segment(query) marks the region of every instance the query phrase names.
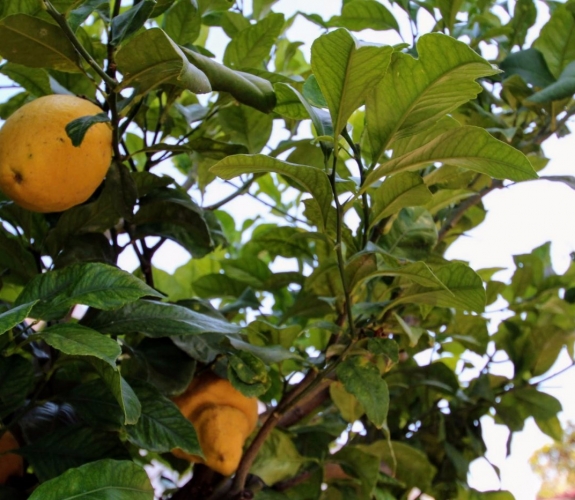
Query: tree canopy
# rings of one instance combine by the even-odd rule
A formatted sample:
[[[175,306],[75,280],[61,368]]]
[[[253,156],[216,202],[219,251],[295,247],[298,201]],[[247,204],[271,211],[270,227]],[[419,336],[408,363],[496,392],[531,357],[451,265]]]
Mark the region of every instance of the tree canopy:
[[[343,0],[340,15],[325,19],[319,2],[309,2],[318,13],[298,13],[289,18],[273,10],[276,0],[166,0],[10,0],[0,3],[0,71],[17,91],[0,103],[0,118],[6,119],[27,102],[54,93],[78,95],[100,105],[103,113],[74,120],[66,128],[67,139],[78,146],[95,123],[110,123],[114,156],[105,180],[88,201],[59,213],[32,213],[0,194],[0,434],[13,434],[20,447],[8,450],[22,457],[26,470],[0,485],[0,499],[131,499],[174,498],[285,500],[402,500],[418,491],[439,500],[510,500],[509,491],[478,492],[467,484],[469,464],[486,453],[480,419],[491,418],[510,429],[509,442],[531,416],[544,433],[561,441],[560,402],[538,388],[564,348],[573,359],[575,320],[575,264],[562,275],[552,271],[549,243],[514,258],[516,268],[509,283],[493,278],[499,269],[473,269],[465,262],[445,259],[448,247],[485,219],[484,196],[506,185],[545,178],[575,187],[575,177],[548,177],[542,145],[551,135],[564,136],[575,109],[575,2],[542,1],[551,16],[532,44],[525,40],[539,13],[533,0],[517,0],[513,5],[487,0],[391,0]],[[237,472],[230,479],[175,456],[172,449],[202,456],[196,430],[171,400],[206,370],[229,380],[235,389],[261,402],[260,424],[248,440]],[[168,239],[190,253],[190,260],[170,274],[155,266],[154,255]],[[300,17],[323,30],[308,55],[291,26]],[[394,46],[361,42],[364,29],[401,32],[407,40]],[[245,220],[225,207],[239,197],[259,200],[263,215]],[[509,316],[490,334],[485,309],[497,301],[504,304]],[[220,61],[206,47],[206,39],[218,29],[230,40]],[[133,274],[116,265],[128,248],[136,254],[140,266]],[[494,375],[492,366],[504,358],[513,365],[513,376]],[[221,192],[223,184],[235,190],[211,205],[203,204],[204,194]],[[168,162],[185,177],[183,183],[157,171]],[[144,468],[153,464],[165,477],[152,485]],[[434,19],[431,33],[423,32],[422,20]],[[278,142],[274,133],[281,128],[287,138]]]

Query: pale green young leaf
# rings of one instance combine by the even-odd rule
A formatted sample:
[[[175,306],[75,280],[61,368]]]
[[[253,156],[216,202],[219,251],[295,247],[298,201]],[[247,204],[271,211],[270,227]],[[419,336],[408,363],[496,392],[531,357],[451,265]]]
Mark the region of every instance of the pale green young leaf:
[[[330,384],[329,389],[331,399],[339,410],[343,419],[350,423],[353,423],[361,417],[365,412],[361,404],[356,397],[345,389],[342,383],[337,381]]]
[[[328,104],[333,124],[335,140],[345,126],[351,114],[363,104],[366,96],[382,79],[387,70],[393,50],[391,47],[361,45],[346,29],[339,29],[317,39],[313,44],[311,62],[313,71],[322,92]]]
[[[395,18],[389,10],[376,0],[353,0],[345,3],[342,8],[341,15],[332,17],[328,22],[328,26],[333,27],[343,27],[353,31],[361,31],[367,29],[377,30],[381,31],[393,29],[394,30],[400,30]]]
[[[534,42],[532,47],[542,53],[544,58],[551,73],[558,78],[569,63],[575,60],[575,17],[571,10],[564,4],[559,4],[553,11],[550,19],[542,28],[538,38]]]
[[[245,105],[234,105],[221,109],[218,114],[218,119],[222,128],[229,136],[231,140],[235,143],[244,145],[250,153],[259,153],[266,145],[272,133],[273,121],[271,114],[267,114]]]
[[[458,203],[477,194],[475,191],[464,189],[443,189],[434,193],[431,199],[424,206],[432,215],[436,215],[442,209]]]
[[[224,62],[226,65],[237,69],[254,67],[259,67],[266,58],[270,56],[270,51],[283,28],[285,20],[283,14],[276,13],[272,13],[256,24],[238,32],[228,45],[224,55]]]
[[[418,60],[404,53],[394,53],[389,69],[384,77],[366,98],[366,119],[368,138],[371,147],[373,164],[377,161],[393,140],[419,133],[429,127],[447,113],[475,97],[483,88],[474,81],[478,78],[499,73],[486,60],[482,58],[466,44],[444,35],[436,33],[423,35],[417,42]]]
[[[338,378],[343,384],[346,390],[355,396],[364,409],[370,421],[378,428],[382,428],[386,421],[389,407],[389,393],[387,385],[381,376],[377,368],[366,360],[360,357],[356,356],[347,359],[340,364],[336,370]]]
[[[518,181],[536,179],[537,175],[527,157],[522,153],[511,146],[494,138],[485,130],[479,127],[466,126],[452,129],[411,152],[382,164],[367,176],[362,190],[366,190],[368,186],[385,176],[408,170],[416,170],[435,163],[451,164],[491,176],[497,179],[507,179]]]
[[[390,216],[398,212],[403,208],[407,207],[424,205],[430,201],[431,197],[431,193],[423,181],[420,175],[410,172],[403,172],[386,179],[372,194],[373,203],[370,215],[370,227],[374,226],[382,219]]]
[[[35,17],[24,14],[16,14],[0,20],[0,55],[10,61],[14,63],[33,68],[48,68],[68,72],[80,72],[79,54],[60,28],[56,25]]]
[[[40,332],[37,336],[49,345],[58,350],[66,354],[73,356],[94,356],[104,361],[114,368],[116,367],[116,361],[121,353],[120,345],[115,341],[104,335],[84,326],[73,323],[63,323],[53,325]]]
[[[117,68],[123,75],[122,88],[135,87],[139,94],[145,94],[155,87],[162,84],[172,84],[189,90],[195,93],[205,93],[211,91],[211,85],[206,75],[200,70],[188,61],[181,49],[159,28],[151,28],[137,35],[121,48],[116,55]]]
[[[461,263],[453,262],[434,270],[434,273],[442,284],[431,287],[416,284],[407,289],[399,298],[394,301],[393,306],[402,303],[414,303],[442,307],[449,307],[481,313],[485,306],[485,292],[481,278],[468,266]]]
[[[108,459],[89,463],[77,468],[70,469],[63,474],[42,484],[36,488],[30,497],[30,500],[107,500],[113,498],[122,498],[122,500],[154,500],[154,491],[145,470],[131,461],[119,461]]]
[[[323,217],[324,225],[327,221],[328,215],[333,197],[330,182],[327,175],[320,169],[305,165],[297,165],[263,155],[234,155],[226,158],[211,167],[210,171],[224,179],[231,179],[243,174],[273,172],[286,176],[292,179],[306,191],[310,193],[318,205]]]
[[[24,303],[5,312],[0,314],[0,335],[10,330],[22,322],[26,318],[30,315],[31,310],[37,301],[31,301],[33,302]]]
[[[37,300],[38,302],[31,311],[32,317],[47,320],[61,318],[71,306],[78,304],[82,304],[104,310],[117,308],[145,296],[162,297],[158,292],[130,273],[109,265],[100,263],[77,263],[60,270],[52,271],[37,276],[29,282],[16,301],[16,306]]]

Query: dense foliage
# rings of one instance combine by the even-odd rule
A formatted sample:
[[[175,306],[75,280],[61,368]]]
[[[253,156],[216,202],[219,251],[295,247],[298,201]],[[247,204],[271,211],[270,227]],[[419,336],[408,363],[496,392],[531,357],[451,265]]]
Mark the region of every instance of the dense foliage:
[[[540,145],[553,134],[566,135],[575,89],[575,3],[545,2],[552,15],[530,48],[524,41],[538,14],[533,0],[517,0],[512,10],[491,0],[398,0],[387,6],[376,0],[343,0],[341,15],[327,19],[318,14],[296,14],[326,31],[312,46],[310,61],[290,29],[294,19],[273,12],[274,0],[254,0],[252,11],[234,0],[7,0],[0,3],[0,72],[21,89],[0,105],[3,120],[31,99],[51,93],[72,93],[100,103],[107,117],[81,120],[66,130],[77,144],[92,123],[108,119],[114,131],[114,159],[104,183],[86,203],[61,213],[39,214],[24,210],[5,198],[0,203],[0,433],[8,430],[17,437],[28,471],[0,488],[1,499],[111,498],[150,499],[155,495],[142,467],[154,462],[177,477],[191,466],[170,453],[173,448],[201,454],[194,429],[169,399],[183,391],[197,372],[210,369],[267,406],[234,477],[226,479],[196,464],[192,480],[182,487],[166,479],[155,494],[175,498],[256,498],[260,500],[404,499],[415,488],[438,499],[508,500],[509,492],[476,492],[467,485],[468,464],[485,453],[480,418],[488,416],[518,432],[530,416],[546,434],[560,440],[559,402],[531,381],[548,371],[565,345],[572,356],[575,321],[575,266],[562,275],[552,273],[548,244],[515,258],[517,268],[509,284],[492,279],[497,269],[472,270],[466,263],[445,260],[445,251],[456,239],[484,220],[483,196],[509,183],[533,180],[546,163]],[[189,262],[170,274],[152,266],[153,255],[168,238],[192,254]],[[414,39],[395,46],[362,44],[360,30],[396,30],[409,24]],[[259,199],[274,215],[240,221],[225,204],[240,196]],[[221,27],[230,40],[221,63],[203,46],[212,27]],[[510,314],[493,336],[488,333],[485,307],[503,298]],[[212,206],[201,206],[203,192],[218,190],[225,180],[238,189]],[[114,266],[128,246],[135,251],[141,267],[133,275]],[[187,177],[182,186],[155,170],[168,161]],[[510,378],[491,374],[494,359],[510,359],[515,371]],[[435,18],[433,33],[422,34],[418,21]],[[271,131],[283,126],[289,138],[275,143]]]

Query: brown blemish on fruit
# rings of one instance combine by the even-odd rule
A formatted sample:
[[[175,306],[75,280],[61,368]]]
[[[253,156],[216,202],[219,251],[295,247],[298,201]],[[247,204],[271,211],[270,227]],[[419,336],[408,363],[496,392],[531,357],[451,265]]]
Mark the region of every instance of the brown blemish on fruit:
[[[16,184],[22,184],[23,180],[23,177],[21,173],[15,170],[12,170],[14,175],[13,174],[13,178]]]

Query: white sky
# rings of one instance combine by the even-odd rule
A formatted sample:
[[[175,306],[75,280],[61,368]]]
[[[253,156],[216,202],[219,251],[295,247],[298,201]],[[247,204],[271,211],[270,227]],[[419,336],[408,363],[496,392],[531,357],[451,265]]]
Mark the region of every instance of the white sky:
[[[568,265],[570,252],[575,251],[575,193],[563,184],[544,181],[523,183],[493,192],[483,200],[488,212],[485,222],[461,238],[448,250],[447,258],[468,261],[473,268],[496,267],[513,268],[512,255],[526,253],[547,241],[552,241],[553,264],[557,272],[563,273]],[[480,490],[508,488],[518,500],[535,500],[540,484],[527,463],[532,453],[550,440],[540,432],[532,420],[528,420],[524,431],[514,437],[511,457],[505,459],[506,428],[494,424],[491,418],[484,418],[482,422],[488,449],[487,457],[501,469],[501,484],[492,468],[482,459],[473,462],[469,476],[470,484]],[[544,146],[546,154],[551,160],[544,175],[574,175],[573,161],[575,148],[575,135],[560,139],[550,138]],[[562,421],[575,420],[575,400],[567,389],[575,387],[575,369],[545,383],[545,390],[560,400],[564,409],[560,417]],[[341,2],[333,0],[280,0],[272,10],[291,16],[296,10],[319,13],[325,18],[339,13]],[[154,258],[154,265],[171,272],[189,259],[189,255],[173,242],[167,242]],[[241,197],[223,207],[239,221],[265,213],[267,209],[250,197]],[[309,48],[321,30],[299,15],[288,35],[290,40],[306,42],[304,49],[309,61]],[[366,41],[392,44],[401,41],[397,34],[367,30],[355,36]],[[212,28],[207,46],[221,61],[227,38],[221,30]],[[217,193],[209,192],[204,203],[208,204],[221,199],[234,189],[223,185]],[[132,271],[137,265],[134,255],[126,251],[122,254],[119,265]],[[557,371],[570,363],[565,352],[551,372]],[[274,131],[273,141],[278,141],[286,137],[279,128]],[[179,174],[167,166],[161,166],[162,170],[180,180]],[[401,29],[405,40],[411,42],[410,30]],[[509,271],[500,273],[498,279],[505,279],[511,275]],[[399,20],[405,20],[403,13],[396,8]],[[0,90],[0,100],[4,101],[7,92]],[[547,16],[544,8],[539,27]],[[0,76],[0,87],[8,81]],[[422,18],[425,24],[430,25],[429,19]]]

